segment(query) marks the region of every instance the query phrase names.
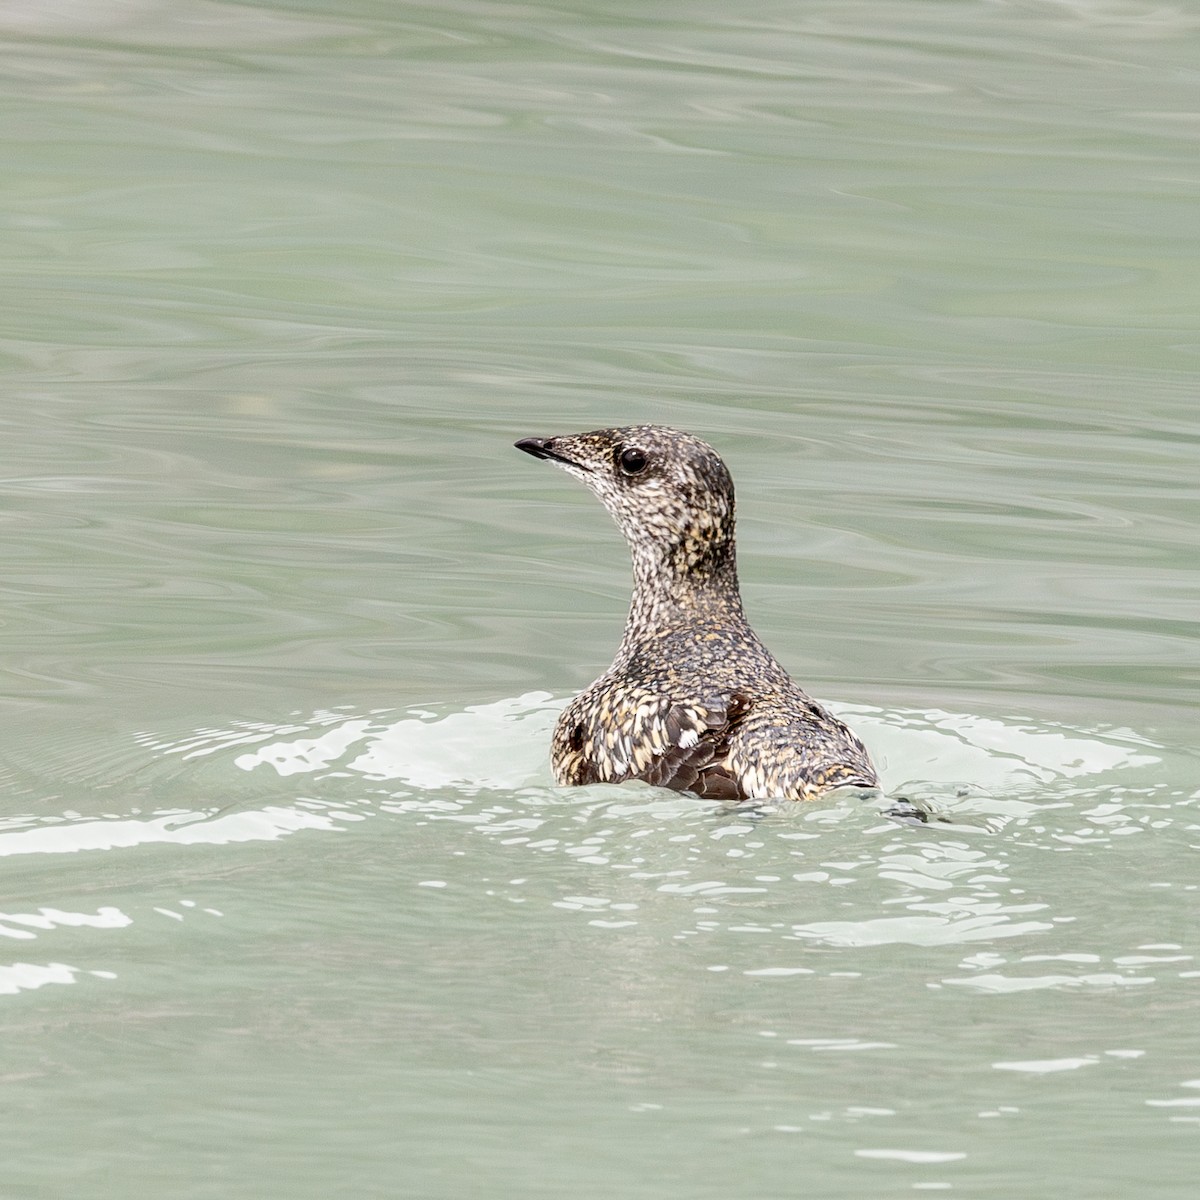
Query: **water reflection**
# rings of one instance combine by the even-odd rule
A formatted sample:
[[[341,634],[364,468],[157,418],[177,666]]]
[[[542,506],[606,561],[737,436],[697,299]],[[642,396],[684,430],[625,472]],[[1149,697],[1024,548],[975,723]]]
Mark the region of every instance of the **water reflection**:
[[[65,984],[74,983],[79,972],[78,968],[61,963],[54,962],[43,964],[17,962],[10,965],[0,965],[0,994],[15,994],[22,991],[34,990],[49,984]]]

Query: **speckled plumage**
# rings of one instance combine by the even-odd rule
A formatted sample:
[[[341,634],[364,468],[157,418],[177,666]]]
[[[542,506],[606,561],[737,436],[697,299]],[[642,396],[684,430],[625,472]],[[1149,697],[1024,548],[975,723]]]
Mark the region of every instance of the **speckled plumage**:
[[[552,759],[557,781],[569,785],[637,780],[721,799],[812,799],[831,788],[849,785],[876,787],[878,779],[864,745],[842,722],[802,691],[760,641],[744,617],[736,572],[733,483],[723,462],[711,447],[692,435],[665,427],[645,425],[518,441],[517,448],[554,463],[586,483],[614,518],[630,546],[634,577],[633,597],[622,642],[610,668],[563,710],[553,734]]]

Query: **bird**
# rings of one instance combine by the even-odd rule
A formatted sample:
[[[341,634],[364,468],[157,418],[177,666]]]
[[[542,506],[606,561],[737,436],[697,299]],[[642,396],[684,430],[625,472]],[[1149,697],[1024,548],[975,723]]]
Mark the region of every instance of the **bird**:
[[[634,780],[721,801],[813,800],[836,787],[879,788],[878,776],[864,743],[841,720],[805,692],[758,638],[744,614],[736,566],[734,485],[725,463],[709,444],[689,433],[661,425],[643,424],[516,441],[515,448],[557,466],[587,485],[614,519],[629,546],[633,570],[632,598],[621,643],[610,667],[561,711],[552,736],[551,759],[556,783],[567,786]]]

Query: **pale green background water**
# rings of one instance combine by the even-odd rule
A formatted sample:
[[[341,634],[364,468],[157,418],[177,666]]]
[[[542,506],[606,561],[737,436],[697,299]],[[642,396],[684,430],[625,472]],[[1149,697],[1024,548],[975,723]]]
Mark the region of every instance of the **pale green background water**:
[[[1130,0],[584,4],[13,0],[0,7],[0,334],[4,818],[0,826],[0,1196],[11,1197],[879,1197],[930,1190],[993,1199],[1192,1196],[1200,1146],[1198,414],[1200,7]],[[738,479],[746,604],[764,639],[814,693],[841,708],[871,744],[890,790],[919,797],[949,821],[915,828],[849,800],[756,819],[646,788],[554,790],[545,758],[554,709],[609,661],[628,600],[624,547],[584,489],[510,449],[515,438],[651,418],[712,439]]]

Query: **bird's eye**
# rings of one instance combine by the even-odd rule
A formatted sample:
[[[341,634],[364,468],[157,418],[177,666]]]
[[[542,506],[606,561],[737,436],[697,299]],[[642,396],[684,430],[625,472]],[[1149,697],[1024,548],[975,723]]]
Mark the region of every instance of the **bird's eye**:
[[[622,472],[629,476],[634,476],[645,470],[648,461],[645,452],[635,447],[630,447],[623,450],[618,457],[618,463]]]

